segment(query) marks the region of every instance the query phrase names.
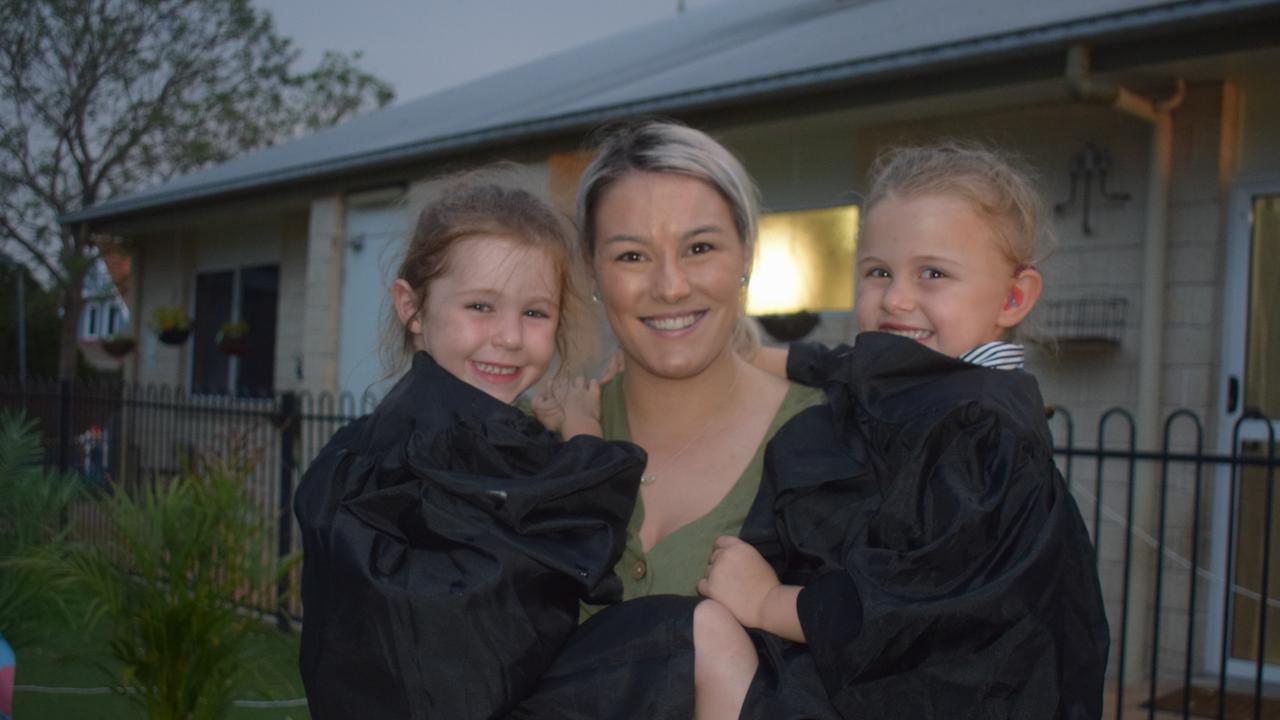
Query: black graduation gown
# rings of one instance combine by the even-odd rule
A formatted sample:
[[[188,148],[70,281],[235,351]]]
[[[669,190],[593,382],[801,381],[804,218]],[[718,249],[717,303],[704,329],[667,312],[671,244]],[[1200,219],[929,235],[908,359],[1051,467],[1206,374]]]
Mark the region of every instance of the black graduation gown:
[[[797,608],[808,645],[794,644],[766,633],[752,632],[761,660],[741,717],[755,719],[1099,718],[1109,636],[1089,538],[1055,465],[1038,385],[1027,372],[984,369],[935,353],[910,340],[874,333],[860,336],[855,347],[792,346],[787,370],[792,379],[824,388],[829,402],[804,410],[778,431],[766,450],[764,478],[741,535],[768,558],[784,583],[802,585]],[[688,718],[693,702],[691,617],[697,598],[650,597],[614,605],[591,618],[574,637],[533,695],[513,718]]]
[[[787,373],[798,381],[824,386],[830,403],[807,410],[782,429],[768,448],[762,489],[743,533],[775,566],[783,583],[802,585],[797,607],[808,648],[761,636],[762,661],[743,717],[830,717],[813,695],[815,671],[833,708],[844,718],[1100,718],[1109,635],[1089,538],[1076,505],[1053,462],[1052,445],[1037,384],[1028,373],[982,368],[938,354],[912,341],[879,333],[860,334],[855,348],[792,347]]]
[[[303,536],[303,626],[300,665],[312,718],[501,718],[533,686],[576,625],[580,600],[617,601],[621,585],[611,571],[621,552],[646,456],[637,446],[582,437],[562,443],[532,418],[449,375],[424,353],[418,353],[409,372],[371,414],[338,431],[301,480],[293,505]]]

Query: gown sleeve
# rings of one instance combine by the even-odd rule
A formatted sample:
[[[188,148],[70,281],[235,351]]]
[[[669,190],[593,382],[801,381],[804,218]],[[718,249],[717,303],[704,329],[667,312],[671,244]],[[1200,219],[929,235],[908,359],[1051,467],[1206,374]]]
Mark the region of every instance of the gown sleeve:
[[[575,627],[580,599],[616,600],[621,586],[610,570],[620,554],[645,457],[639,447],[584,437],[561,443],[534,421],[449,377],[417,363],[373,415],[340,431],[307,470],[294,503],[304,541],[303,601],[305,610],[300,665],[313,718],[501,718],[532,688]]]
[[[797,608],[808,643],[807,654],[772,639],[757,679],[775,685],[767,692],[752,686],[759,709],[815,684],[807,674],[816,673],[831,705],[844,718],[1098,718],[1109,636],[1089,540],[1077,509],[1055,466],[1038,390],[1027,373],[978,369],[889,336],[865,335],[821,378],[831,402],[800,415],[776,436],[765,464],[777,542],[771,558],[785,583],[803,585]],[[795,716],[775,707],[769,713],[747,712],[743,716]]]

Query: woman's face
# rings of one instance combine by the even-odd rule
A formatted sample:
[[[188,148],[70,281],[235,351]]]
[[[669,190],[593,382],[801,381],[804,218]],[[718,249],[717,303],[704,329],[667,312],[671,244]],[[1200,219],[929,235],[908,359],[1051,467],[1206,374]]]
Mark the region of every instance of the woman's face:
[[[606,188],[596,208],[594,270],[607,318],[626,355],[628,368],[667,378],[691,377],[731,353],[731,340],[742,300],[742,279],[750,270],[750,253],[737,232],[728,204],[714,188],[699,180],[675,173],[633,172]]]

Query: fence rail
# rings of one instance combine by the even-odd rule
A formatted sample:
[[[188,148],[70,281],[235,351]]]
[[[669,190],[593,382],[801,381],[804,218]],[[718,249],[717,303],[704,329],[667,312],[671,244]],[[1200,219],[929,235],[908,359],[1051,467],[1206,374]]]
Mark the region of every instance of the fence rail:
[[[1138,448],[1136,421],[1125,409],[1108,410],[1091,423],[1091,445],[1080,442],[1071,412],[1058,406],[1049,410],[1058,463],[1089,527],[1112,632],[1108,717],[1280,717],[1280,700],[1270,699],[1267,690],[1280,682],[1280,528],[1274,527],[1277,513],[1275,423],[1254,412],[1236,420],[1226,441],[1208,438],[1202,418],[1187,410],[1174,411],[1164,422],[1158,447]],[[201,457],[245,458],[249,488],[271,522],[280,558],[300,547],[290,502],[301,472],[340,426],[375,407],[376,398],[281,392],[271,399],[197,396],[163,386],[94,385],[0,380],[0,407],[20,408],[39,421],[44,432],[47,464],[76,471],[95,487],[129,491],[146,483],[164,482]],[[301,618],[297,571],[278,587],[261,589],[254,598],[261,609],[277,613],[283,622]],[[75,532],[90,539],[107,532],[92,503],[76,509]]]

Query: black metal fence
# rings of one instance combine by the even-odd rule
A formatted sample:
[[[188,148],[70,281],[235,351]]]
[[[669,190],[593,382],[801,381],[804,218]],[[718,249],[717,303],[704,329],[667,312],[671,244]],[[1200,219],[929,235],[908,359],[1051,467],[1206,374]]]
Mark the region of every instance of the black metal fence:
[[[1111,684],[1106,715],[1110,717],[1149,717],[1280,718],[1280,703],[1274,692],[1280,673],[1280,527],[1273,527],[1278,513],[1275,483],[1277,468],[1275,422],[1256,412],[1246,412],[1224,433],[1207,434],[1203,420],[1188,409],[1168,414],[1154,449],[1139,449],[1137,424],[1131,413],[1118,407],[1101,413],[1091,425],[1091,447],[1076,437],[1075,421],[1065,408],[1049,408],[1059,464],[1091,530],[1112,633]]]
[[[93,490],[132,490],[145,484],[162,483],[179,475],[184,469],[215,461],[246,468],[249,494],[259,504],[275,535],[278,557],[286,557],[300,547],[291,507],[293,492],[301,473],[339,427],[373,408],[377,400],[369,395],[358,402],[348,394],[285,392],[266,398],[196,395],[167,386],[0,380],[0,408],[20,409],[39,423],[44,439],[46,465],[77,472]],[[258,588],[250,597],[260,609],[279,613],[282,621],[299,618],[302,610],[295,590],[301,581],[297,569],[276,588]],[[97,503],[89,501],[72,508],[70,520],[78,537],[93,540],[107,533],[105,516]]]
[[[1184,409],[1169,415],[1156,448],[1139,449],[1137,424],[1127,411],[1115,408],[1090,419],[1088,437],[1078,438],[1073,416],[1063,408],[1049,410],[1060,466],[1090,528],[1112,631],[1108,717],[1280,717],[1280,701],[1267,699],[1268,682],[1280,681],[1280,527],[1272,527],[1280,508],[1274,485],[1278,462],[1272,421],[1249,412],[1223,436],[1207,436],[1203,419]],[[250,487],[273,524],[281,557],[298,548],[290,501],[300,474],[341,424],[373,409],[376,398],[286,392],[260,399],[202,396],[163,386],[84,385],[54,382],[0,382],[0,407],[23,408],[44,430],[48,464],[78,471],[88,483],[122,490],[171,478],[201,458],[236,456],[248,461]],[[261,589],[260,608],[298,619],[297,572],[282,587]],[[91,538],[106,531],[93,503],[75,511],[75,532]]]

